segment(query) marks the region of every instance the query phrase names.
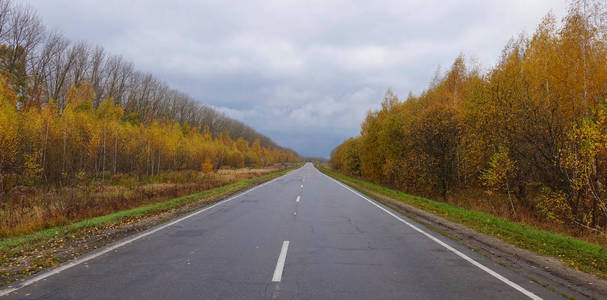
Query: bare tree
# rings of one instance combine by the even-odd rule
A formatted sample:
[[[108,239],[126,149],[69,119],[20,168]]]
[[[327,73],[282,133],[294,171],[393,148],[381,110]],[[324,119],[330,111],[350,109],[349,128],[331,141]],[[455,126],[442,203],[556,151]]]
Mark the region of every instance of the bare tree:
[[[103,67],[105,60],[105,52],[103,48],[98,45],[92,52],[91,56],[90,61],[89,75],[88,80],[92,87],[95,92],[95,96],[94,105],[97,106],[100,102],[103,96]]]
[[[84,42],[80,42],[72,46],[72,49],[74,60],[71,70],[71,85],[77,85],[86,79],[86,75],[90,66],[89,59],[90,61],[90,55],[89,46]]]

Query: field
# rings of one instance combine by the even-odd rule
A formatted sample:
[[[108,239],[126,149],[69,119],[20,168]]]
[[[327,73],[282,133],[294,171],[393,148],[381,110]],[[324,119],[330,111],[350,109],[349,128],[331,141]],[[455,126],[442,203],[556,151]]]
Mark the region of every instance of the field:
[[[276,167],[253,169],[246,168],[240,169],[221,169],[214,173],[204,174],[200,172],[190,171],[171,172],[139,179],[131,175],[116,175],[103,182],[96,182],[86,185],[72,186],[60,188],[32,188],[22,187],[14,189],[3,197],[0,213],[0,237],[10,237],[34,232],[47,228],[66,224],[88,218],[105,215],[118,211],[198,192],[221,186],[238,181],[267,174],[278,171],[280,167]]]

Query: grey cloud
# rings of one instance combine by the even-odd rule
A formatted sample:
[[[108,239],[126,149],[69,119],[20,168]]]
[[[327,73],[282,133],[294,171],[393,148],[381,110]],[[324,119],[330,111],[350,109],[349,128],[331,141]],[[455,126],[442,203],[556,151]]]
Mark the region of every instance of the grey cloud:
[[[566,0],[506,1],[456,0],[338,1],[205,1],[189,0],[167,1],[108,1],[28,0],[50,28],[61,30],[71,40],[85,40],[105,46],[110,53],[122,55],[135,63],[138,69],[151,72],[171,85],[233,117],[245,122],[283,145],[294,149],[305,155],[328,156],[332,148],[348,137],[358,135],[359,125],[369,109],[376,109],[386,89],[391,88],[402,97],[410,91],[418,93],[427,87],[438,65],[448,67],[459,53],[474,57],[485,67],[493,65],[506,41],[523,31],[532,32],[545,14],[552,8],[556,16],[562,16],[566,7]]]

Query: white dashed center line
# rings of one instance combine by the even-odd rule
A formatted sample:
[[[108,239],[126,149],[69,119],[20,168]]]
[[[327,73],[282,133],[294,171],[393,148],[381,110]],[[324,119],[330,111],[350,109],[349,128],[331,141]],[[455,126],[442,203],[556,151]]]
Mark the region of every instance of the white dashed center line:
[[[273,275],[272,282],[280,282],[281,280],[285,262],[288,249],[289,245],[289,241],[284,241],[282,245],[281,251],[279,255],[276,267]]]

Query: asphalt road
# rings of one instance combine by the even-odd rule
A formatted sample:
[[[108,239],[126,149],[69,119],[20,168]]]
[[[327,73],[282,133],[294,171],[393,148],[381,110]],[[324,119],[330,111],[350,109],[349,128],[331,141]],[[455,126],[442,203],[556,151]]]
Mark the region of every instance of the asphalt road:
[[[8,299],[291,299],[524,299],[534,298],[555,299],[560,296],[411,220],[359,195],[321,173],[309,163],[302,168],[236,197],[131,239],[88,257],[84,261],[75,261],[69,267],[48,273],[46,278],[34,277],[28,285],[7,295]]]

